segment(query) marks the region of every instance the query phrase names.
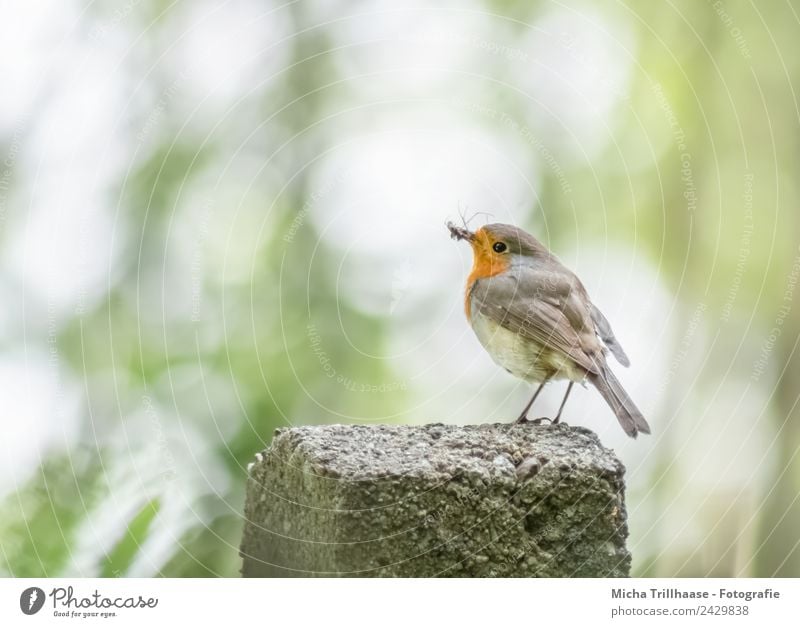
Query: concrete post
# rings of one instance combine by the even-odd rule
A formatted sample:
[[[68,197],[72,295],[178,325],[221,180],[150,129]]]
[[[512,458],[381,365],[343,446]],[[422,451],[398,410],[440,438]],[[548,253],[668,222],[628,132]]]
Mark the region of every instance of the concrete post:
[[[590,430],[562,425],[507,425],[450,426],[437,424],[422,426],[322,426],[279,429],[271,445],[251,467],[245,507],[246,520],[241,550],[244,576],[434,576],[617,577],[629,575],[630,556],[624,543],[628,534],[624,498],[624,467]]]

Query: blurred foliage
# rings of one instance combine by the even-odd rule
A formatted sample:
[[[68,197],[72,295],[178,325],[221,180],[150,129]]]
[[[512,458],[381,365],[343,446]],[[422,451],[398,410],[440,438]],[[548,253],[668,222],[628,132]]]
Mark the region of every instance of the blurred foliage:
[[[73,450],[68,457],[64,456],[50,460],[43,465],[26,485],[4,498],[0,507],[0,536],[3,540],[0,568],[19,577],[56,576],[70,564],[72,550],[76,543],[75,535],[82,520],[87,517],[106,491],[101,481],[100,466],[88,454]]]
[[[155,500],[146,503],[130,522],[125,534],[107,556],[101,568],[101,577],[114,577],[126,572],[132,563],[148,533],[150,526],[160,507],[159,501]]]

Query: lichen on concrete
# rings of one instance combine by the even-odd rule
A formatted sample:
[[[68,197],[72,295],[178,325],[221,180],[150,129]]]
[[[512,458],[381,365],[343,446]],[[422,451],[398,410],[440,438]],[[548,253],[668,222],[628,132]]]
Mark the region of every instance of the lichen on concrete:
[[[244,576],[444,576],[617,577],[629,574],[630,557],[625,544],[627,530],[622,463],[589,430],[565,425],[507,425],[450,426],[435,424],[423,426],[339,425],[278,429],[272,443],[250,468],[245,509],[246,522],[241,549]]]

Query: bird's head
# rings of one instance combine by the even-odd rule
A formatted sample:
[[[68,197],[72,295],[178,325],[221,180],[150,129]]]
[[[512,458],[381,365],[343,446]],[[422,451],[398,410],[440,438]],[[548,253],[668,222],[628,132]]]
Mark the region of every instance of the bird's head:
[[[505,270],[515,259],[526,258],[541,258],[550,254],[546,248],[530,234],[515,226],[501,223],[495,223],[486,225],[473,232],[466,227],[459,227],[448,221],[447,226],[453,239],[468,241],[472,247],[474,258],[474,273],[477,269],[480,276],[492,276]]]

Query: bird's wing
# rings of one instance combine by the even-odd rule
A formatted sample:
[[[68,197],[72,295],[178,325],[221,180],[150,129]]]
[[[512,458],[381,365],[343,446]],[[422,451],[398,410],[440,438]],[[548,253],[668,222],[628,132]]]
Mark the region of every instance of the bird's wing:
[[[478,280],[472,290],[472,307],[507,329],[560,352],[589,372],[600,373],[600,365],[596,360],[603,359],[602,352],[586,346],[587,338],[585,322],[576,325],[574,321],[581,317],[574,306],[565,313],[566,302],[555,285],[536,290],[537,283],[533,282],[535,271],[531,270],[525,276],[510,274]],[[593,336],[595,330],[589,319]]]
[[[626,367],[630,366],[630,361],[624,350],[616,338],[611,328],[610,324],[601,311],[593,304],[591,304],[591,316],[597,329],[597,333],[615,357],[619,363]]]

